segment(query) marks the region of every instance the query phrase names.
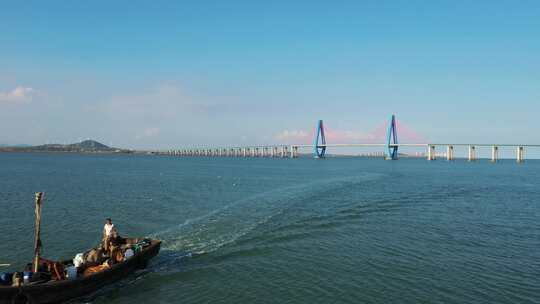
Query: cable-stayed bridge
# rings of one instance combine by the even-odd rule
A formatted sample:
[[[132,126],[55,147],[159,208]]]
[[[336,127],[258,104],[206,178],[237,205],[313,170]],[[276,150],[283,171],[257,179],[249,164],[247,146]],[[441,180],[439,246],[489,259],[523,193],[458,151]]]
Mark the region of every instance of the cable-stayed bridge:
[[[474,161],[478,159],[477,148],[491,148],[490,160],[496,163],[499,159],[499,152],[501,148],[509,148],[514,149],[516,162],[521,162],[525,160],[525,148],[540,148],[540,144],[503,144],[492,143],[488,144],[484,143],[477,144],[473,143],[432,143],[428,142],[398,143],[398,125],[396,121],[395,115],[392,115],[386,129],[386,142],[380,143],[328,143],[326,139],[325,128],[322,120],[318,120],[313,142],[313,144],[288,144],[266,145],[220,147],[185,148],[175,149],[164,151],[156,151],[157,154],[185,157],[258,157],[285,158],[296,158],[300,156],[299,151],[309,151],[311,148],[311,154],[316,158],[325,158],[328,150],[333,151],[342,148],[376,148],[381,149],[379,153],[371,153],[368,155],[380,156],[390,160],[397,160],[400,156],[398,152],[400,148],[412,147],[426,151],[420,155],[428,160],[434,160],[441,156],[450,161],[455,159],[455,148],[467,148],[467,160]],[[437,149],[444,152],[437,153]]]

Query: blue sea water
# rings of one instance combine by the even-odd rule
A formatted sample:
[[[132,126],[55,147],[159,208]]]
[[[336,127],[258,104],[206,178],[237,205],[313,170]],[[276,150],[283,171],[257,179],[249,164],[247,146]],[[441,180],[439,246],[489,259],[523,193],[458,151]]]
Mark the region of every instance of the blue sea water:
[[[540,161],[531,160],[518,165],[514,160],[503,160],[495,164],[482,160],[476,162],[411,159],[392,161],[364,158],[308,159],[181,158],[159,156],[2,153],[0,159],[0,263],[12,263],[11,271],[31,260],[33,240],[33,193],[45,191],[43,227],[44,256],[54,259],[67,258],[99,242],[104,218],[111,217],[123,235],[156,237],[163,240],[162,250],[145,271],[79,301],[97,303],[280,303],[540,303]]]

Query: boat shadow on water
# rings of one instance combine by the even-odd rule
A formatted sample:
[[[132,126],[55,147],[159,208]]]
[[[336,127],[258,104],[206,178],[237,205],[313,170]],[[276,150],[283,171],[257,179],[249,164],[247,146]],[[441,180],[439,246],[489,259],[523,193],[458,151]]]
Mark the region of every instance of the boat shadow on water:
[[[206,253],[195,253],[187,251],[178,251],[165,249],[160,251],[159,255],[148,264],[146,268],[137,270],[123,279],[112,284],[106,286],[92,293],[68,301],[63,303],[69,304],[96,303],[104,303],[115,300],[121,301],[124,297],[132,296],[134,292],[151,292],[152,288],[152,284],[147,284],[148,280],[152,280],[151,276],[155,274],[169,274],[182,272],[186,265],[188,259],[199,257]],[[141,284],[145,284],[144,290],[138,288]]]

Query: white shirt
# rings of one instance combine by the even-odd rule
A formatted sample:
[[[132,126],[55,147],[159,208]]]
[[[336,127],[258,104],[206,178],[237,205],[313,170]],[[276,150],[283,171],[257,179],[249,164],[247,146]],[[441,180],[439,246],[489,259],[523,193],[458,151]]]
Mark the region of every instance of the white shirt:
[[[111,233],[114,228],[114,224],[108,224],[108,223],[104,225],[105,236],[108,237],[112,236],[111,235]]]

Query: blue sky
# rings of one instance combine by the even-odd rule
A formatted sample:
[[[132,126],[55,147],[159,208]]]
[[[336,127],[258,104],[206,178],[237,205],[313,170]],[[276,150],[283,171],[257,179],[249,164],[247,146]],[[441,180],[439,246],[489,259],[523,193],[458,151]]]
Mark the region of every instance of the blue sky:
[[[196,145],[241,145],[286,142],[308,142],[318,119],[322,119],[338,140],[367,141],[394,112],[403,125],[433,142],[540,143],[537,118],[540,111],[540,1],[265,1],[114,1],[13,1],[0,4],[0,143],[74,142],[84,138],[92,138],[114,146],[137,148],[163,148]]]

